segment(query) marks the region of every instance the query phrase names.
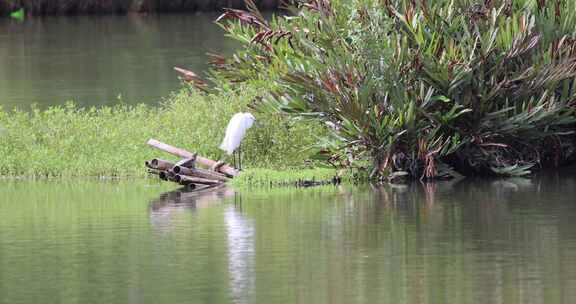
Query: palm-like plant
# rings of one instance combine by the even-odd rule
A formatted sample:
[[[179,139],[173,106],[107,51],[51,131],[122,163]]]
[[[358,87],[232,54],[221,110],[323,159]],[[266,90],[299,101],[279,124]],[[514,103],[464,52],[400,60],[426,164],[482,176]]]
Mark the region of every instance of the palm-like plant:
[[[231,36],[244,43],[245,47],[231,58],[214,57],[215,76],[235,82],[265,82],[267,90],[257,105],[261,109],[272,109],[295,116],[322,120],[331,126],[331,138],[321,141],[325,153],[346,166],[369,162],[374,176],[402,176],[431,179],[460,174],[520,175],[529,173],[532,168],[561,165],[574,158],[576,143],[574,132],[576,124],[576,3],[572,1],[450,0],[365,0],[343,1],[314,0],[296,2],[289,6],[290,15],[267,21],[248,0],[248,11],[228,11],[224,16],[238,21],[222,24]]]

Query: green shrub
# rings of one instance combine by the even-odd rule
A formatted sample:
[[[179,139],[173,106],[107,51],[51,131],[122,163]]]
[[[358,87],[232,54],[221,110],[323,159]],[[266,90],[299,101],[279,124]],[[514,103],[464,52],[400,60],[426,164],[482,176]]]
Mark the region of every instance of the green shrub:
[[[127,176],[144,174],[144,161],[155,157],[175,159],[166,153],[148,147],[145,143],[151,137],[175,146],[184,148],[214,159],[229,159],[218,148],[229,119],[235,112],[244,111],[255,94],[255,90],[247,88],[240,93],[203,94],[184,88],[167,99],[161,107],[119,105],[114,107],[92,108],[79,108],[72,104],[41,110],[35,108],[30,111],[17,110],[10,112],[0,111],[0,176]],[[311,124],[294,126],[277,115],[256,114],[257,124],[249,131],[243,144],[244,166],[248,168],[263,167],[281,169],[289,167],[307,167],[305,148],[313,143],[317,126]]]
[[[491,1],[457,0],[418,1],[414,0],[353,0],[347,1],[312,0],[303,2],[296,1],[289,15],[266,21],[252,5],[247,12],[227,11],[220,22],[232,37],[245,45],[231,58],[214,60],[215,75],[230,82],[267,83],[269,88],[258,105],[261,110],[272,110],[302,118],[311,118],[330,125],[332,132],[319,142],[324,158],[347,167],[366,168],[373,176],[435,179],[457,175],[524,175],[536,168],[560,166],[575,159],[576,95],[576,1],[496,0]]]

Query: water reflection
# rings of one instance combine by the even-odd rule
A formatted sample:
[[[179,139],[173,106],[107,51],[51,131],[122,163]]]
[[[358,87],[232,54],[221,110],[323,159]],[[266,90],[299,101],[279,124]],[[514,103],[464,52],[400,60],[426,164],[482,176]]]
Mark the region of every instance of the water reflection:
[[[453,183],[423,184],[391,188],[387,187],[373,188],[372,206],[357,204],[353,209],[364,210],[361,217],[362,225],[376,229],[378,233],[361,233],[366,240],[361,239],[356,248],[379,248],[364,255],[366,263],[359,272],[358,280],[370,279],[389,281],[391,272],[402,283],[396,287],[411,290],[399,295],[398,302],[477,303],[509,302],[544,303],[548,298],[561,303],[567,303],[568,298],[575,295],[569,285],[576,283],[576,267],[564,267],[574,263],[576,255],[576,230],[566,229],[576,217],[576,205],[573,197],[576,193],[574,176],[545,175],[531,179],[506,179],[493,181],[465,180]],[[399,265],[387,265],[378,258],[396,261]],[[388,287],[376,292],[385,292]]]
[[[15,182],[0,183],[0,291],[2,303],[36,303],[48,299],[61,303],[95,302],[150,303],[507,303],[571,303],[576,293],[576,178],[572,174],[543,176],[530,179],[466,180],[447,183],[376,187],[368,185],[295,189],[290,188],[241,191],[224,188],[202,193],[171,192],[158,196],[162,185],[133,181],[101,183]]]
[[[252,297],[255,287],[254,254],[255,252],[254,236],[255,236],[254,220],[243,215],[241,211],[241,201],[239,205],[229,206],[225,211],[224,216],[227,229],[228,251],[228,259],[229,257],[228,267],[230,274],[230,284],[233,302],[236,303],[253,303]]]
[[[160,197],[150,202],[150,221],[154,230],[158,231],[169,230],[172,226],[172,222],[175,216],[181,213],[194,212],[198,209],[209,207],[214,204],[219,204],[225,198],[235,196],[235,191],[231,188],[223,186],[217,187],[212,187],[199,190],[195,190],[183,188],[161,194]]]
[[[195,212],[199,209],[211,207],[215,204],[219,204],[225,198],[234,198],[234,203],[226,207],[223,214],[226,228],[228,255],[228,266],[231,295],[233,303],[252,303],[251,295],[254,291],[255,278],[254,271],[254,220],[242,214],[242,197],[231,188],[223,186],[201,190],[189,190],[185,188],[164,193],[157,199],[150,203],[150,216],[153,229],[157,231],[167,231],[173,226],[172,222],[175,214],[185,212]]]
[[[173,212],[186,205],[186,211],[201,212],[218,209],[224,236],[208,242],[224,241],[230,301],[236,303],[306,302],[325,303],[356,303],[377,301],[387,303],[471,303],[504,302],[541,303],[550,301],[561,303],[576,295],[569,286],[576,284],[576,232],[573,221],[576,216],[576,206],[571,198],[576,192],[574,177],[544,176],[531,179],[469,180],[402,186],[323,187],[316,189],[277,189],[262,193],[235,191],[229,189],[199,195],[168,193],[152,204],[151,209],[169,206]],[[164,218],[166,211],[150,214]]]

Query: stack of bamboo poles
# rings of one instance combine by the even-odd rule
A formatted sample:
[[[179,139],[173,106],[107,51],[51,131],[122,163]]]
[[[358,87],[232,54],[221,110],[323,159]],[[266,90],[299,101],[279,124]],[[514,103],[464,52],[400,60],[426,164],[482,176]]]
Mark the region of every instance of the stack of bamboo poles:
[[[157,158],[144,162],[150,173],[158,175],[160,179],[167,181],[175,182],[192,188],[216,186],[228,182],[238,174],[237,170],[227,164],[211,160],[185,150],[168,145],[154,139],[150,139],[147,144],[153,147],[181,158],[179,162],[172,162]],[[206,168],[198,168],[203,165]]]

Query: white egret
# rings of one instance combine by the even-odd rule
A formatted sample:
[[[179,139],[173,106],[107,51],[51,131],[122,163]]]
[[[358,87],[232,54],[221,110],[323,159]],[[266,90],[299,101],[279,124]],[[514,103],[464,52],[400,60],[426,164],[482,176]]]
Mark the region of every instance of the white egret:
[[[220,149],[226,151],[228,155],[232,155],[238,147],[238,168],[241,169],[241,142],[245,136],[248,129],[254,124],[255,118],[251,113],[236,113],[231,119],[226,129],[225,136],[221,145],[220,144]],[[234,164],[236,167],[236,157],[234,157]]]

